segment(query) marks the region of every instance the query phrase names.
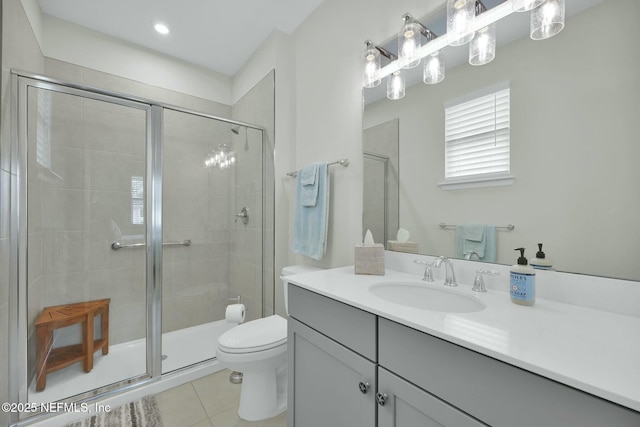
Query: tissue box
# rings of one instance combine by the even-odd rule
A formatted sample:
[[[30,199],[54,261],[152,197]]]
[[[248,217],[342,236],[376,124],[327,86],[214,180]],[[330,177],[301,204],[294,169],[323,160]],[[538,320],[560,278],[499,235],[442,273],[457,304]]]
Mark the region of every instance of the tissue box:
[[[395,240],[388,240],[388,249],[391,251],[400,252],[411,253],[418,254],[418,246],[417,242],[408,241],[406,242],[399,242]]]
[[[355,249],[355,274],[384,275],[385,273],[384,258],[384,246],[381,244],[356,244]]]

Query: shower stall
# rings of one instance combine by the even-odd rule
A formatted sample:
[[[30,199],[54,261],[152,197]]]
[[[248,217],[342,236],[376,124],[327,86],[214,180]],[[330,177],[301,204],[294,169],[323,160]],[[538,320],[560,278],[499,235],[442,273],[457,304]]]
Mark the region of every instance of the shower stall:
[[[215,363],[216,337],[231,326],[224,320],[226,304],[239,297],[248,306],[248,318],[262,317],[266,273],[274,268],[264,263],[264,246],[273,227],[265,227],[265,185],[273,169],[266,168],[265,128],[142,99],[16,71],[12,75],[13,104],[12,171],[16,178],[12,185],[11,227],[16,239],[12,249],[10,341],[11,367],[10,390],[15,403],[86,402],[160,380],[205,363]],[[33,413],[24,413],[19,419],[32,419]],[[88,312],[99,303],[103,311]]]

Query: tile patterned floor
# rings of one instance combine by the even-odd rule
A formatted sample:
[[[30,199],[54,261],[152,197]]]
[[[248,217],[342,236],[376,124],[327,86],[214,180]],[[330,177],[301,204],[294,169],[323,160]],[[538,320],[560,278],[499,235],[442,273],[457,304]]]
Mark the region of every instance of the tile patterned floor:
[[[238,417],[237,412],[241,386],[229,382],[230,371],[224,370],[155,395],[165,427],[286,427],[286,412],[268,420],[253,422],[244,421]]]

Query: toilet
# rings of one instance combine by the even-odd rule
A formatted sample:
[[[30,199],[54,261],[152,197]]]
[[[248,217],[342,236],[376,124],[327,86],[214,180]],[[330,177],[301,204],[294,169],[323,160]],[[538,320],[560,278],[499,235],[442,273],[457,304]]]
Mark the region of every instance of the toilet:
[[[234,371],[243,372],[243,377],[238,414],[242,419],[249,421],[257,421],[273,417],[287,410],[287,320],[279,315],[274,315],[254,320],[236,326],[221,335],[218,340],[216,356],[223,366]],[[286,276],[321,270],[319,268],[301,265],[283,267],[281,277],[284,288],[285,306],[288,315],[288,305]]]

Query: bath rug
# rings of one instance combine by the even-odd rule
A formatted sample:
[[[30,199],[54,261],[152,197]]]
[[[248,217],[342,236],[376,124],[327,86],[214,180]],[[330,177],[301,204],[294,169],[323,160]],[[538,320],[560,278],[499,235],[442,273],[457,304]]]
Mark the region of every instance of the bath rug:
[[[143,398],[112,409],[108,412],[101,412],[88,418],[76,421],[67,425],[66,427],[163,427],[159,409],[156,400],[154,396],[147,396]]]

